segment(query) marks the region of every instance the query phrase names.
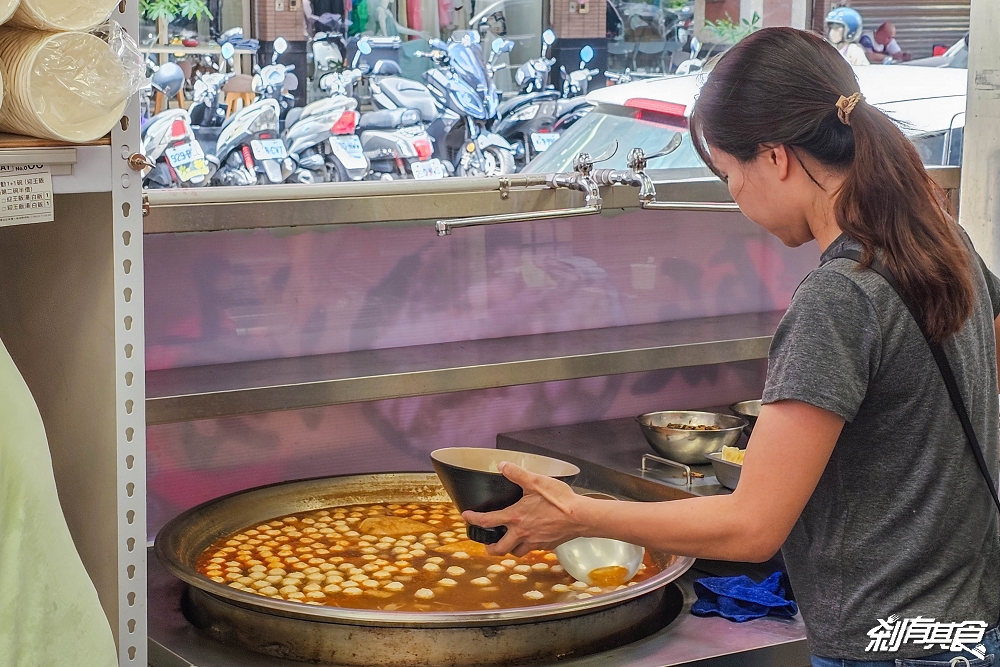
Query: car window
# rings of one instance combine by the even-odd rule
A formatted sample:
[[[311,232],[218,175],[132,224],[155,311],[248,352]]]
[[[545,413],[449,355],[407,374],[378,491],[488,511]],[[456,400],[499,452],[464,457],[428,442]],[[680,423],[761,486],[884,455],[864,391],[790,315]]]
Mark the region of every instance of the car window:
[[[649,120],[637,118],[635,112],[629,111],[619,114],[600,108],[589,113],[569,128],[550,148],[530,162],[523,171],[527,173],[546,173],[571,171],[574,157],[583,150],[597,157],[609,150],[617,139],[618,150],[610,159],[599,164],[600,168],[623,169],[627,167],[627,155],[630,149],[640,147],[647,155],[656,153],[665,147],[680,128]],[[649,161],[648,168],[657,170],[698,168],[704,166],[694,148],[689,133],[681,129],[683,136],[681,146],[669,155]]]

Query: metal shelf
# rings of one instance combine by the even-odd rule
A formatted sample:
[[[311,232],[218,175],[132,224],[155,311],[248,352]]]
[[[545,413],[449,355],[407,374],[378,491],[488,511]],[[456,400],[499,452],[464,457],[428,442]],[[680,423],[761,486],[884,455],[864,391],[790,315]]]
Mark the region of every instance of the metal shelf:
[[[639,325],[438,344],[153,371],[146,372],[146,424],[161,424],[244,414],[479,389],[766,358],[770,342],[782,312],[767,312]]]

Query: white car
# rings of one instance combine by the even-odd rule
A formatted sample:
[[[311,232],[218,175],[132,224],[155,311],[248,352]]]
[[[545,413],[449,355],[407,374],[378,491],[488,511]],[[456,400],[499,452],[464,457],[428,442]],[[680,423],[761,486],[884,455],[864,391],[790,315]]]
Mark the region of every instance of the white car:
[[[667,145],[675,132],[683,132],[683,142],[676,152],[649,162],[649,169],[685,170],[676,176],[685,177],[709,174],[694,149],[688,130],[688,119],[706,73],[638,81],[599,89],[588,94],[587,99],[595,108],[565,131],[561,137],[523,169],[522,173],[547,173],[571,171],[574,156],[583,150],[598,158],[617,140],[619,148],[613,157],[599,167],[625,169],[628,150],[638,146],[649,156]],[[917,147],[926,165],[960,165],[966,103],[967,69],[884,66],[855,68],[862,92],[869,103],[875,105],[901,124],[901,129]]]

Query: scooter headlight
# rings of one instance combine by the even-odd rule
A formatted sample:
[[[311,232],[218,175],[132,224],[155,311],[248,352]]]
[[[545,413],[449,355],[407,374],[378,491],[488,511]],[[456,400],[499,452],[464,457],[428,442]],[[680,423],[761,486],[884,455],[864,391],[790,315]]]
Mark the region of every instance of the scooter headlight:
[[[530,104],[522,108],[507,116],[505,120],[513,122],[520,122],[534,119],[537,115],[539,110],[539,106],[532,104]]]
[[[278,115],[273,108],[268,107],[259,114],[250,125],[248,129],[250,133],[257,133],[262,131],[271,130],[276,132],[279,128]]]

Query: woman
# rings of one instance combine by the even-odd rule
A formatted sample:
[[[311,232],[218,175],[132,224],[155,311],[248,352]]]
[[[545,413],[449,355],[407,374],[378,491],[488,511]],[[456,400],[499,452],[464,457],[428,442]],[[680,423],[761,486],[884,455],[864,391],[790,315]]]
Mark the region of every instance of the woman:
[[[851,67],[820,37],[788,28],[767,28],[738,43],[719,62],[702,89],[691,119],[691,130],[702,157],[725,182],[745,215],[794,248],[815,239],[823,253],[822,264],[801,283],[773,339],[761,412],[747,449],[739,487],[732,494],[660,503],[606,502],[576,496],[566,485],[505,463],[502,472],[525,489],[525,497],[511,508],[490,514],[465,513],[466,520],[484,526],[507,525],[507,535],[489,550],[495,554],[551,547],[576,536],[606,536],[677,554],[737,561],[765,561],[781,548],[805,622],[814,666],[950,665],[992,665],[999,648],[996,623],[1000,612],[1000,546],[998,514],[927,341],[942,343],[993,478],[997,478],[998,434],[996,323],[1000,300],[992,303],[986,279],[999,288],[996,278],[981,267],[967,238],[946,212],[943,196],[926,174],[916,151],[889,118],[863,100]],[[987,658],[909,639],[891,651],[867,634],[893,615],[955,623],[977,620],[990,627],[982,640]],[[874,260],[892,276],[916,315],[911,315],[898,294],[869,264]],[[860,252],[861,263],[840,256],[846,249]]]

